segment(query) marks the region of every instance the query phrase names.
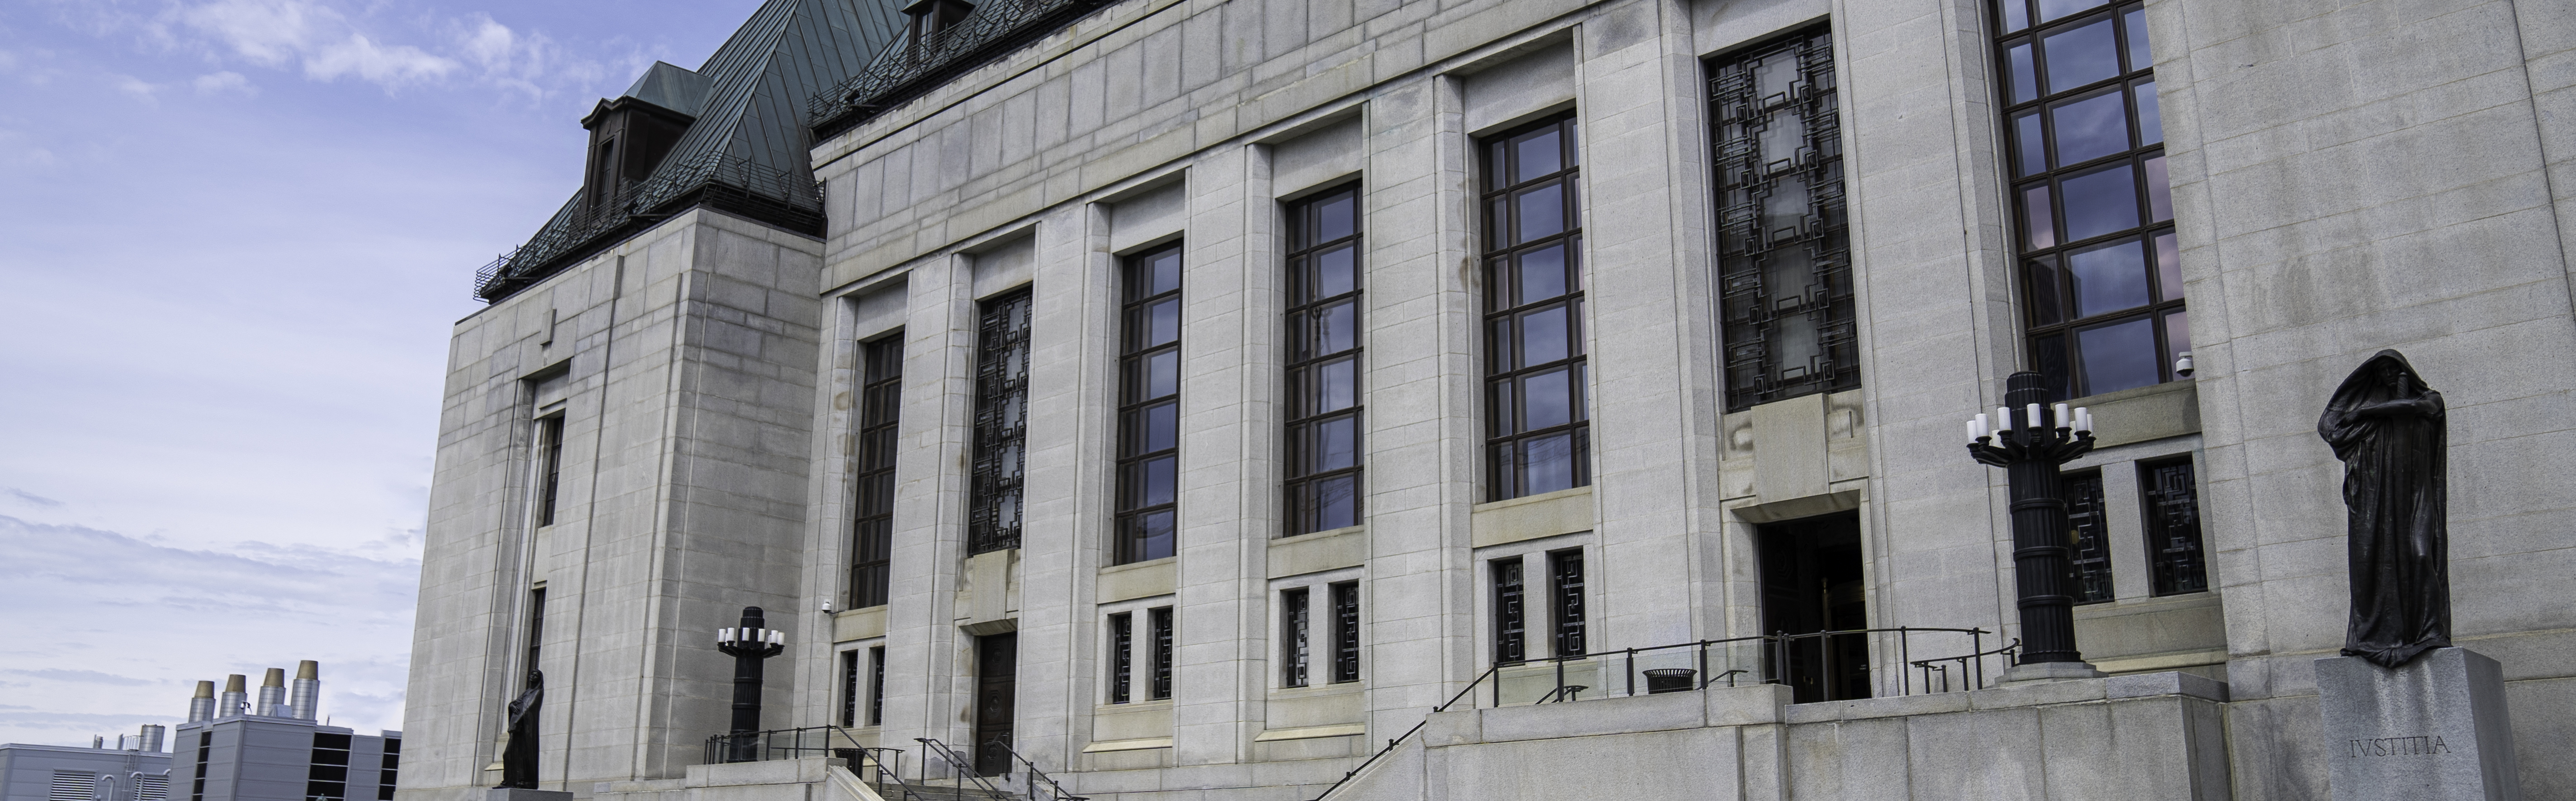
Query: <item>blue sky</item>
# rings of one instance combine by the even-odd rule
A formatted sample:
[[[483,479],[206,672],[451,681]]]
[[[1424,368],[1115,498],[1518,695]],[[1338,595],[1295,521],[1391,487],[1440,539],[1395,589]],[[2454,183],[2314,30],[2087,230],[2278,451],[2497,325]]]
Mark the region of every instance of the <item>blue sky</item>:
[[[75,744],[181,718],[193,681],[322,660],[325,716],[363,731],[398,727],[449,326],[481,305],[470,297],[472,271],[527,237],[576,187],[585,138],[577,119],[656,59],[694,68],[759,4],[754,0],[486,4],[381,0],[13,0],[0,4],[0,644],[0,742]]]

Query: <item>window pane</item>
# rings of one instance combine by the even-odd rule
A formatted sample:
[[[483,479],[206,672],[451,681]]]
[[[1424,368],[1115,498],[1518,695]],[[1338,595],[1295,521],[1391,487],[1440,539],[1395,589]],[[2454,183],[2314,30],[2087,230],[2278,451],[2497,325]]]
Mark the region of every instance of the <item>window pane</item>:
[[[1152,278],[1151,287],[1153,295],[1178,289],[1180,261],[1178,250],[1174,250],[1155,259],[1151,265]]]
[[[1313,242],[1325,242],[1351,235],[1355,231],[1356,219],[1356,199],[1354,194],[1343,194],[1324,201],[1316,207],[1318,233]]]
[[[2159,383],[2162,376],[2162,367],[2155,344],[2152,318],[2141,318],[2079,331],[2076,335],[2086,395],[2095,395]]]
[[[2166,159],[2161,155],[2145,160],[2144,169],[2147,183],[2150,223],[2172,220],[2171,197],[2168,181]]]
[[[1168,396],[1177,392],[1179,353],[1176,349],[1151,355],[1145,359],[1147,378],[1144,397],[1138,400]]]
[[[1562,360],[1568,356],[1568,306],[1558,306],[1526,313],[1519,316],[1519,347],[1521,359],[1516,366],[1524,367]]]
[[[2076,13],[2103,5],[2103,0],[2039,0],[2041,22],[2053,21]]]
[[[2165,315],[2167,349],[2163,363],[2170,366],[2180,354],[2190,352],[2192,348],[2186,310],[2178,310]]]
[[[1517,236],[1514,242],[1525,242],[1562,233],[1565,229],[1564,196],[1565,184],[1552,183],[1518,193],[1514,196]]]
[[[1565,245],[1553,245],[1518,255],[1518,293],[1512,302],[1514,305],[1534,302],[1563,295],[1567,290],[1565,255]]]
[[[1178,324],[1180,302],[1176,297],[1156,303],[1147,308],[1145,338],[1139,347],[1151,347],[1176,341],[1179,335]]]
[[[2065,321],[2063,292],[2059,274],[2052,259],[2043,259],[2026,264],[2031,324],[2035,326],[2050,325]]]
[[[1508,379],[1502,379],[1492,383],[1489,388],[1489,394],[1493,409],[1490,415],[1492,435],[1497,436],[1507,435],[1521,431],[1514,426],[1519,419],[1516,413],[1517,405],[1514,399],[1515,383]]]
[[[2173,232],[2168,231],[2154,237],[2154,248],[2158,265],[2162,300],[2176,300],[2183,298],[2184,288],[2183,280],[2180,275],[2176,236]]]
[[[1314,326],[1314,354],[1321,355],[1343,352],[1356,346],[1357,309],[1356,302],[1347,301],[1316,311],[1312,319]]]
[[[1512,179],[1515,183],[1562,170],[1560,138],[1557,129],[1551,128],[1524,137],[1513,143],[1518,168]]]
[[[1137,551],[1132,562],[1170,557],[1173,553],[1173,512],[1162,511],[1139,516],[1132,521]]]
[[[2160,104],[2154,80],[2132,85],[2132,95],[2137,109],[2139,141],[2141,146],[2160,143],[2164,141],[2160,118]]]
[[[2048,90],[2052,94],[2121,75],[2119,49],[2111,19],[2105,18],[2099,21],[2043,37],[2042,43],[2048,74]],[[2059,0],[2043,0],[2044,17],[2048,4]]]
[[[1177,459],[1170,457],[1165,457],[1145,461],[1139,465],[1141,493],[1139,506],[1151,506],[1172,503],[1176,495],[1176,481]]]
[[[2064,398],[2074,397],[2072,390],[2072,373],[2063,335],[2051,334],[2046,336],[2036,337],[2031,341],[2032,362],[2035,371],[2041,373],[2048,383],[2053,397]]]
[[[1357,359],[1351,358],[1316,366],[1312,371],[1316,395],[1309,401],[1312,405],[1305,413],[1314,414],[1351,408],[1356,403]]]
[[[2078,318],[2143,306],[2150,302],[2147,272],[2141,242],[2133,239],[2077,249],[2066,257]]]
[[[1349,476],[1344,476],[1314,482],[1310,485],[1314,494],[1315,530],[1327,530],[1357,525],[1357,478]]]
[[[1313,262],[1314,283],[1314,297],[1330,297],[1353,291],[1356,285],[1355,262],[1356,247],[1344,247],[1316,255]]]
[[[2033,46],[2027,42],[2010,47],[2007,52],[2008,81],[2012,102],[2017,103],[2029,101],[2038,97],[2036,72],[2033,59]]]
[[[2027,188],[2022,192],[2024,210],[2023,231],[2028,247],[2032,249],[2043,249],[2055,246],[2056,241],[2053,212],[2050,199],[2050,189],[2045,183]]]
[[[1569,433],[1521,442],[1524,460],[1525,494],[1538,494],[1571,488],[1577,485],[1575,478],[1575,434]]]
[[[2027,176],[2043,171],[2049,167],[2046,157],[2046,143],[2043,132],[2040,112],[2035,110],[2015,116],[2013,123],[2017,147],[2017,176]]]
[[[2075,164],[2130,149],[2128,122],[2123,94],[2115,90],[2076,100],[2059,102],[2050,107],[2058,159],[2060,164]]]
[[[1317,423],[1311,430],[1316,440],[1314,447],[1314,462],[1310,472],[1322,472],[1352,467],[1358,463],[1358,422],[1356,416],[1345,416]]]
[[[2148,34],[2143,7],[2126,12],[2123,22],[2126,29],[2126,42],[2129,60],[2129,71],[2148,69],[2152,64],[2152,58],[2148,43]]]
[[[2019,31],[2028,26],[2028,12],[2026,0],[2000,0],[2003,22],[2002,31],[2007,32]]]
[[[2119,164],[2065,179],[2061,182],[2067,236],[2069,240],[2079,240],[2139,226],[2134,170],[2131,164]]]
[[[1525,406],[1524,431],[1539,429],[1571,422],[1574,418],[1571,402],[1571,370],[1557,370],[1525,377],[1522,381],[1522,393]]]
[[[1143,412],[1145,431],[1143,452],[1150,452],[1177,447],[1177,402],[1166,402],[1147,408]]]

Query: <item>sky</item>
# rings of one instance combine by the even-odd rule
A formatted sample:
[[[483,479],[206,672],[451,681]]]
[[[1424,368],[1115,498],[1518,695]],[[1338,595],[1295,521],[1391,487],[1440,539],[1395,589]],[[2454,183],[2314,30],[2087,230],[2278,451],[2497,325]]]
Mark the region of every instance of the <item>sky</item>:
[[[524,240],[577,188],[586,135],[577,122],[599,98],[619,93],[656,59],[695,69],[758,5],[756,0],[457,2],[401,0],[9,0],[0,3],[0,742],[79,745],[182,719],[195,682],[320,661],[323,716],[362,732],[399,728],[449,329],[483,305],[470,296],[474,271]]]

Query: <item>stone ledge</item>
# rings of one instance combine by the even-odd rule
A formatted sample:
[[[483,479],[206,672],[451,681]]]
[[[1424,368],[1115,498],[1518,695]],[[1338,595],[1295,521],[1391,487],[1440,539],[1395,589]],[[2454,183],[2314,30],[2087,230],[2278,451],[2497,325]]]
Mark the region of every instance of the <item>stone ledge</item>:
[[[1316,726],[1265,730],[1254,738],[1254,742],[1265,742],[1334,737],[1354,736],[1365,734],[1365,724],[1358,723]]]
[[[1137,750],[1166,749],[1174,747],[1175,739],[1170,737],[1118,740],[1094,741],[1083,748],[1081,753],[1096,753]]]

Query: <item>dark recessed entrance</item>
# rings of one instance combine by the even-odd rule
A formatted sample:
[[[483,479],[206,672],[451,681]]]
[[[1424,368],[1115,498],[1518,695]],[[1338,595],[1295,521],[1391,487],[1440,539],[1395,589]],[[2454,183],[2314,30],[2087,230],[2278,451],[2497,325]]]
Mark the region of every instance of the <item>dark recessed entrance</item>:
[[[1765,632],[1791,635],[1866,628],[1859,521],[1857,510],[1757,526]],[[1787,680],[1798,703],[1870,697],[1867,635],[1801,637],[1766,649],[1767,671]]]
[[[1010,752],[1015,714],[1016,632],[976,637],[978,686],[975,705],[974,759],[976,772],[987,777],[1008,774],[1012,768]]]

